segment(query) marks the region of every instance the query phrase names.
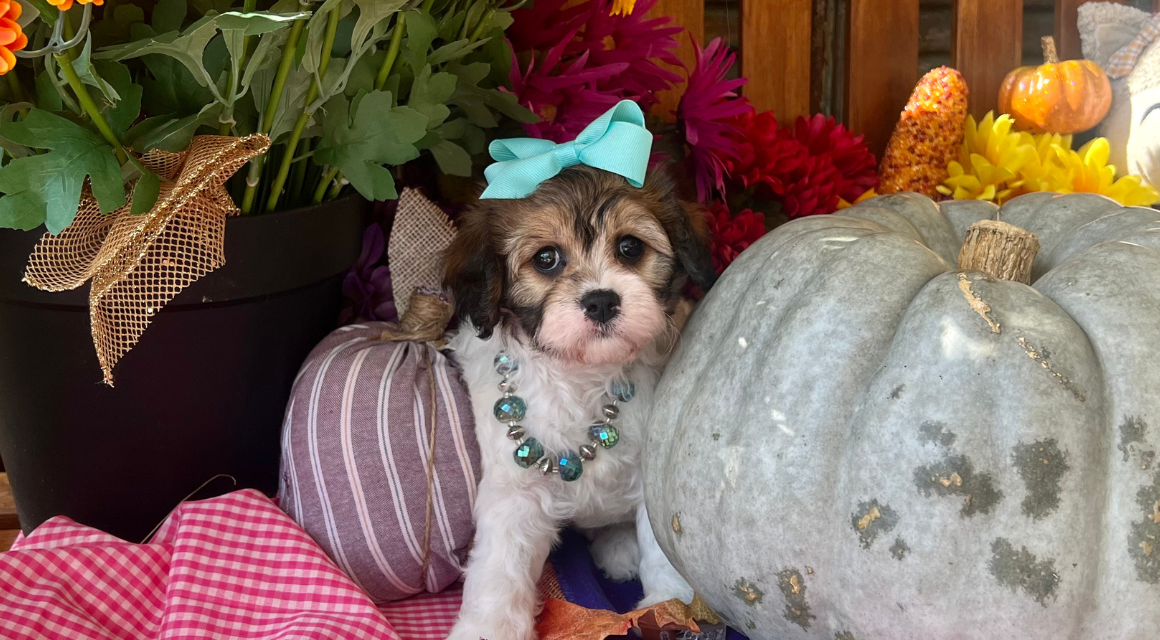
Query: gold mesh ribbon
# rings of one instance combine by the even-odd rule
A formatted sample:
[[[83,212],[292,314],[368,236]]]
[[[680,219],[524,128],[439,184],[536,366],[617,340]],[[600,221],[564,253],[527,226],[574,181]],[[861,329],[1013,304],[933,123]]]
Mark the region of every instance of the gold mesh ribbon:
[[[89,296],[91,332],[106,384],[113,385],[112,370],[122,356],[132,348],[160,309],[193,281],[225,264],[224,237],[226,218],[239,212],[224,186],[227,179],[255,156],[266,152],[271,141],[261,134],[240,138],[220,136],[195,136],[186,152],[174,153],[154,150],[141,157],[141,163],[162,178],[159,197],[151,212],[132,216],[130,203],[108,215],[101,215],[98,204],[86,187],[75,221],[57,236],[46,234],[33,250],[23,281],[45,291],[75,290],[91,278],[92,284]]]

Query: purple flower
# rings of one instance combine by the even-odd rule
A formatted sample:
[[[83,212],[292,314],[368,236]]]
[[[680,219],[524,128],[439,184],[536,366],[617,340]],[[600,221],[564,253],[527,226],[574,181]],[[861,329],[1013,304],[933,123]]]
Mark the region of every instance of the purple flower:
[[[362,249],[359,259],[346,275],[343,282],[343,294],[347,299],[347,303],[340,316],[340,324],[365,321],[380,321],[397,322],[398,318],[394,300],[390,272],[387,266],[380,264],[385,250],[386,243],[382,227],[377,223],[372,223],[364,233]]]
[[[739,159],[741,154],[737,128],[727,120],[751,112],[752,108],[747,99],[738,95],[737,90],[748,81],[745,77],[725,81],[725,76],[732,67],[736,58],[721,38],[710,41],[704,49],[696,47],[696,65],[689,77],[686,89],[679,103],[677,112],[679,127],[683,129],[695,170],[698,199],[703,203],[709,203],[714,187],[718,193],[723,193],[725,168],[723,158]]]

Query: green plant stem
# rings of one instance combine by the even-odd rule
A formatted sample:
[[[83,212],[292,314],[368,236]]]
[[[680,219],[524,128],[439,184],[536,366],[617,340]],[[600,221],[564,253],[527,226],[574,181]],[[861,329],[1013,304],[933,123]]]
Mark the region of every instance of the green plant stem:
[[[229,135],[234,124],[232,111],[237,89],[238,77],[245,65],[250,39],[250,35],[243,37],[243,44],[236,67],[231,66],[229,78],[229,105],[228,107],[229,113],[222,114],[227,116],[226,121],[220,123],[219,130],[219,135]],[[244,0],[243,7],[243,12],[254,12],[257,0]]]
[[[15,102],[26,102],[27,98],[17,76],[16,70],[12,70],[6,75],[9,88],[12,93]]]
[[[291,27],[287,40],[284,45],[281,58],[267,106],[262,115],[260,133],[268,134],[271,129],[283,91],[295,57],[298,41],[305,26],[306,20],[296,20]],[[256,190],[260,180],[263,156],[257,156],[250,162],[250,166],[247,176],[247,184],[241,207],[242,212],[246,214],[252,211],[254,201],[257,195]]]
[[[342,184],[343,180],[341,175],[336,175],[336,176],[327,194],[328,199],[334,199],[340,194],[344,185]]]
[[[113,146],[117,159],[123,165],[128,161],[128,157],[122,145],[94,102],[75,70],[70,59],[64,53],[54,56],[57,63],[70,86],[76,94],[82,109],[91,119],[105,139]]]
[[[321,203],[331,182],[335,180],[338,175],[339,171],[337,167],[331,167],[322,174],[320,181],[313,195],[312,202],[315,204]]]
[[[302,111],[294,125],[286,145],[286,151],[271,189],[265,211],[273,211],[276,207],[289,173],[300,138],[313,112],[311,105],[321,92],[321,83],[329,64],[340,17],[340,5],[336,4],[328,14],[328,21],[316,76],[307,92]]]
[[[304,154],[309,154],[304,157],[300,157],[294,164],[291,179],[291,183],[287,200],[288,206],[295,206],[300,200],[307,172],[308,165],[311,159],[309,152],[312,144],[311,139],[307,138],[300,143]]]
[[[395,27],[388,47],[386,56],[376,75],[375,86],[375,90],[382,90],[392,70],[399,53],[403,36],[406,28],[405,19],[405,15],[401,12],[397,14]]]
[[[63,21],[62,26],[62,35],[65,41],[71,40],[75,35],[74,28],[67,12],[61,12],[59,19]],[[71,49],[65,49],[62,53],[68,56],[69,60],[75,60],[75,55]]]

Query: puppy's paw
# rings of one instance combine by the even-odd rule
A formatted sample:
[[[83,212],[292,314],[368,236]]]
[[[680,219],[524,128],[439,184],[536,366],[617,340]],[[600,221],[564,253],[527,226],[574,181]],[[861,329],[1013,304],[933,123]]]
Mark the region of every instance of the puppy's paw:
[[[645,580],[646,587],[644,597],[636,608],[644,608],[674,599],[679,600],[686,604],[691,604],[694,597],[694,590],[681,576],[674,571],[670,571],[665,574],[651,576],[651,580]]]
[[[484,620],[469,618],[462,618],[457,621],[447,640],[536,640],[534,629],[534,619],[513,618]]]
[[[632,524],[608,527],[602,530],[591,540],[590,551],[596,564],[611,580],[624,581],[637,577],[640,563],[640,551],[635,529]]]

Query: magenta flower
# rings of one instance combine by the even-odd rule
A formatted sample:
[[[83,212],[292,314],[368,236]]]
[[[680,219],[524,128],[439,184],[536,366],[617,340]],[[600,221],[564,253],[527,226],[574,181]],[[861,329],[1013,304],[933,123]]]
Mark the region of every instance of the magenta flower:
[[[596,89],[597,81],[617,75],[627,67],[626,62],[588,68],[589,57],[587,52],[568,63],[561,62],[564,52],[574,33],[549,50],[538,65],[535,55],[529,58],[526,70],[520,69],[518,57],[513,54],[513,63],[509,78],[514,92],[522,104],[541,117],[541,122],[522,125],[529,136],[560,142],[572,140],[593,120],[616,104],[621,99],[615,94]]]
[[[696,48],[696,64],[689,76],[687,87],[679,103],[677,113],[679,128],[683,128],[695,173],[698,198],[702,203],[709,203],[714,188],[720,193],[724,193],[725,159],[739,160],[742,154],[739,131],[729,120],[750,113],[754,110],[747,99],[738,95],[737,90],[747,82],[746,78],[726,80],[725,76],[735,63],[736,55],[728,49],[723,40],[719,38],[712,41],[703,49]]]
[[[568,51],[589,52],[591,64],[595,66],[624,63],[629,66],[616,76],[596,83],[601,91],[616,92],[620,97],[635,100],[645,112],[660,101],[656,93],[672,88],[682,80],[679,74],[661,67],[658,62],[684,68],[675,51],[679,45],[675,37],[683,31],[683,27],[671,26],[671,18],[665,17],[648,19],[644,16],[658,0],[641,0],[631,15],[610,15],[612,0],[594,0],[584,28],[578,38]]]

